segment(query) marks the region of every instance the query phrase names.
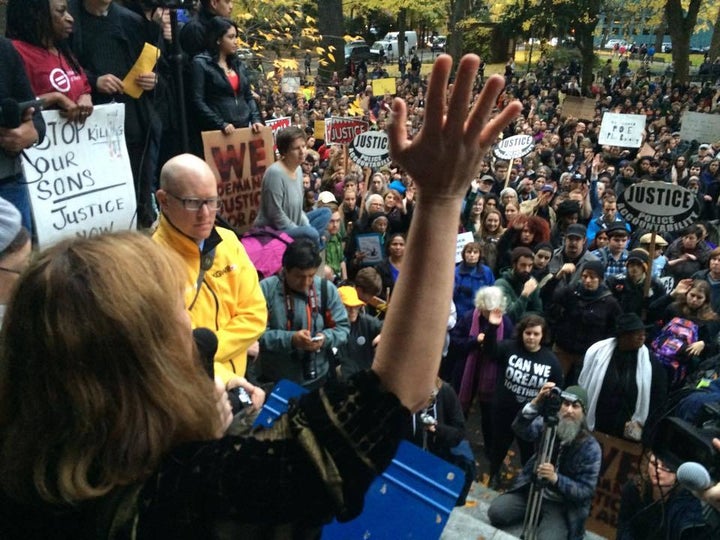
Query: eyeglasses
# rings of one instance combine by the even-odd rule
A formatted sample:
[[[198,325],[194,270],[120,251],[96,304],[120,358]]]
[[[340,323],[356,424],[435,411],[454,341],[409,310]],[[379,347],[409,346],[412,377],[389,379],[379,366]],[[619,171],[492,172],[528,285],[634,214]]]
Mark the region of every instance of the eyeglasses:
[[[1,271],[17,275],[19,275],[23,272],[20,270],[18,270],[0,266],[0,271]]]
[[[213,211],[219,210],[222,206],[222,200],[218,197],[214,197],[205,199],[195,198],[182,198],[166,191],[170,196],[182,203],[184,209],[190,211],[197,211],[201,209],[203,205],[207,206],[208,210]]]

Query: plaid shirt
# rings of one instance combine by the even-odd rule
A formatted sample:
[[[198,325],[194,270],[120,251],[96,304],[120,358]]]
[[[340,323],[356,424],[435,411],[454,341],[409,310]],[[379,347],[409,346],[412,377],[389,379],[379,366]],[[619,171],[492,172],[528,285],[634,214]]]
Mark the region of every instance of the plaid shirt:
[[[604,279],[606,279],[614,275],[626,273],[626,264],[628,256],[628,250],[624,249],[617,260],[611,254],[608,247],[605,247],[591,252],[602,261],[605,267]]]

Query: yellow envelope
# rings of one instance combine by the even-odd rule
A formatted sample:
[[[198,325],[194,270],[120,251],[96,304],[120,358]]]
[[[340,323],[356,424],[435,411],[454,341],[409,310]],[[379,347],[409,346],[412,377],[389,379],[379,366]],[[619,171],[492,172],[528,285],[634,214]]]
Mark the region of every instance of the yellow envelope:
[[[142,95],[143,90],[135,81],[138,76],[142,74],[146,74],[152,72],[160,56],[160,52],[158,48],[148,43],[145,43],[142,52],[131,69],[123,80],[124,89],[124,93],[137,100]]]

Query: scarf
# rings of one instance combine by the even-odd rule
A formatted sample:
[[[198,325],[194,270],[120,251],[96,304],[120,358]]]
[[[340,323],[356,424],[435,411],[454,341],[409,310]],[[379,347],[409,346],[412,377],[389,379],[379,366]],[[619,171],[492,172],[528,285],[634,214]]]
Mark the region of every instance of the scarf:
[[[584,365],[578,381],[579,385],[587,391],[588,397],[587,422],[591,431],[594,430],[596,408],[606,371],[617,343],[616,338],[609,338],[593,344],[587,351],[585,355]],[[647,348],[644,344],[638,351],[638,359],[636,375],[636,382],[638,389],[638,394],[634,412],[631,419],[644,426],[649,412],[652,369]]]
[[[491,358],[485,356],[476,340],[481,331],[486,332],[490,324],[484,319],[480,310],[476,308],[473,312],[471,326],[468,336],[475,340],[471,350],[466,358],[465,365],[461,382],[459,398],[464,411],[468,411],[474,395],[477,392],[481,401],[487,401],[494,391],[497,378],[497,363]],[[504,323],[502,319],[496,330],[496,338],[499,342],[504,334]]]

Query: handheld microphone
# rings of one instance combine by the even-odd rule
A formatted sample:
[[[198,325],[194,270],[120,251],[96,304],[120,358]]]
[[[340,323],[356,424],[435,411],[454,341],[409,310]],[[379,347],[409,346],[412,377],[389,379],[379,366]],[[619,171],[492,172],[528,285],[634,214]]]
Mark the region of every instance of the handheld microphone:
[[[19,127],[22,122],[22,118],[26,110],[32,107],[36,109],[41,109],[44,105],[44,99],[39,99],[22,102],[18,102],[11,98],[5,98],[0,103],[0,126],[5,128],[12,129]]]
[[[705,467],[699,463],[693,462],[688,462],[681,464],[677,471],[677,480],[682,486],[692,491],[703,491],[713,486],[714,483]]]
[[[203,365],[210,378],[214,380],[214,360],[218,347],[218,339],[214,332],[207,328],[201,327],[193,330],[192,332],[198,354]]]

